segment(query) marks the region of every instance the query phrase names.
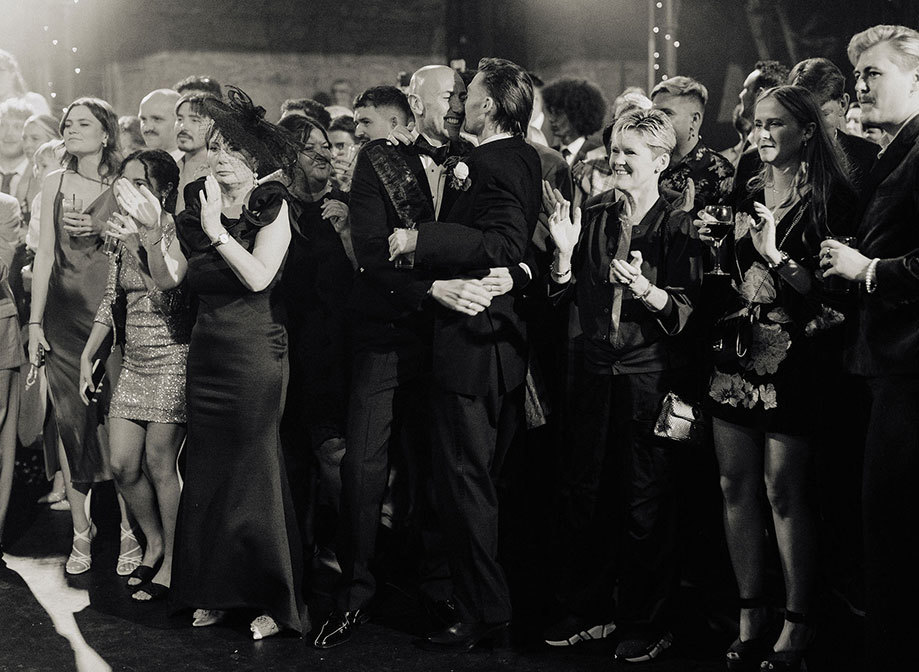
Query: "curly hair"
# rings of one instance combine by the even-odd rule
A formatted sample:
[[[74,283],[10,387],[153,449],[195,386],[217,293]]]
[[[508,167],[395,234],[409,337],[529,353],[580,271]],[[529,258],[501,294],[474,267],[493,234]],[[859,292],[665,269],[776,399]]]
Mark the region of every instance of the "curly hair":
[[[545,109],[564,113],[574,129],[581,135],[588,136],[601,129],[607,109],[607,104],[600,89],[592,82],[582,79],[565,78],[550,83],[542,89],[542,93]]]
[[[773,88],[785,84],[788,78],[789,71],[786,65],[774,60],[760,60],[755,63],[754,70],[760,73],[757,77],[754,90]]]

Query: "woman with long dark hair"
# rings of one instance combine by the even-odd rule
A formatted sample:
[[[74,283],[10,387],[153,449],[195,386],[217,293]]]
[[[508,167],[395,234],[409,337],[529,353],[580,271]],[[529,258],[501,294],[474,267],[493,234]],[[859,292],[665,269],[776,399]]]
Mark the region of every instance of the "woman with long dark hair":
[[[302,563],[300,542],[278,437],[287,383],[287,342],[279,280],[291,237],[288,190],[274,179],[259,184],[258,175],[269,176],[279,170],[289,176],[297,159],[297,147],[285,133],[263,119],[264,113],[240,90],[230,87],[227,100],[207,99],[202,103],[213,124],[207,142],[211,175],[187,185],[185,192],[186,209],[176,218],[177,239],[163,238],[168,218],[153,193],[120,180],[116,186],[119,202],[144,229],[151,274],[160,290],[175,287],[185,279],[197,307],[189,348],[187,374],[188,444],[185,480],[179,511],[170,595],[175,608],[195,608],[193,626],[208,626],[223,620],[228,610],[245,610],[256,616],[249,627],[257,640],[286,629],[301,632],[309,628],[301,592]]]
[[[109,436],[111,467],[118,489],[143,532],[147,544],[141,563],[132,572],[127,584],[139,587],[131,596],[140,601],[164,597],[170,584],[173,542],[180,490],[176,459],[185,434],[185,372],[191,323],[183,285],[166,291],[158,290],[150,274],[138,227],[131,218],[115,212],[106,234],[120,242],[110,256],[108,284],[81,358],[81,394],[88,405],[92,387],[92,358],[113,330],[123,330],[125,343],[123,362],[109,411]],[[175,161],[163,150],[145,150],[132,153],[124,160],[120,174],[136,186],[144,186],[159,199],[165,212],[174,212],[179,174]],[[175,237],[174,226],[163,230],[168,240]],[[122,533],[138,543],[131,530],[122,529]],[[118,320],[119,307],[123,307],[123,318]]]
[[[819,245],[826,236],[851,234],[854,223],[850,213],[855,202],[844,161],[824,127],[820,108],[806,88],[782,85],[762,93],[755,105],[755,128],[758,151],[764,165],[734,209],[738,212],[733,232],[728,234],[727,247],[733,253],[728,265],[732,278],[731,301],[716,328],[715,365],[706,401],[713,420],[714,442],[720,468],[726,536],[740,595],[740,634],[727,653],[728,669],[798,670],[813,633],[811,614],[815,576],[815,516],[807,495],[808,466],[813,456],[808,436],[814,409],[814,336],[843,317],[822,304],[823,284],[814,273]],[[764,488],[769,501],[785,586],[785,623],[777,639],[770,627],[765,590],[766,550]]]
[[[108,102],[93,98],[78,98],[67,109],[59,127],[64,140],[63,168],[47,175],[42,186],[40,239],[34,262],[28,348],[30,361],[39,366],[46,360],[48,381],[56,428],[60,438],[58,454],[65,476],[65,485],[74,527],[73,549],[64,569],[70,574],[81,574],[91,568],[90,544],[96,531],[90,520],[87,494],[93,483],[107,479],[109,470],[100,428],[106,402],[107,386],[100,393],[100,403],[85,406],[80,399],[80,359],[106,286],[109,260],[103,251],[102,233],[116,204],[110,188],[120,166],[117,119]],[[122,511],[122,528],[128,523]]]

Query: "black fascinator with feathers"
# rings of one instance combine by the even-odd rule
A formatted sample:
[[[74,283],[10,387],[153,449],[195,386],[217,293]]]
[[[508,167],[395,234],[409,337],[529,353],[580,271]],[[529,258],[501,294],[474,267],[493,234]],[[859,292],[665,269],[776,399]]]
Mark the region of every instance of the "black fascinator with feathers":
[[[295,142],[285,131],[264,119],[266,111],[263,107],[255,105],[250,97],[238,87],[228,85],[224,99],[208,98],[202,102],[205,114],[214,121],[208,135],[208,143],[217,132],[226,140],[227,144],[251,159],[255,171],[262,177],[281,169],[290,178],[297,163],[298,147]]]

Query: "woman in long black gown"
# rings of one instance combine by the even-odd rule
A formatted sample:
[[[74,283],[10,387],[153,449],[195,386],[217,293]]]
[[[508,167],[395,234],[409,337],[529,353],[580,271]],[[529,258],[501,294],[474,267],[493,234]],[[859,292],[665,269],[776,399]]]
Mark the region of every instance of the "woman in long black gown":
[[[186,209],[177,217],[178,240],[167,245],[161,240],[162,215],[153,196],[121,180],[116,187],[121,205],[148,229],[146,239],[151,271],[158,286],[164,289],[186,278],[197,307],[188,358],[187,383],[188,427],[186,478],[180,506],[176,538],[172,599],[174,608],[196,608],[193,625],[204,626],[222,621],[229,609],[247,610],[259,615],[250,624],[255,640],[286,629],[301,632],[309,628],[301,593],[301,548],[280,447],[279,432],[287,379],[287,337],[278,282],[291,236],[287,189],[275,180],[258,185],[256,175],[291,169],[296,161],[296,148],[276,127],[262,120],[264,112],[237,89],[228,91],[228,101],[206,100],[206,112],[215,121],[207,142],[211,176],[189,184],[185,190]]]

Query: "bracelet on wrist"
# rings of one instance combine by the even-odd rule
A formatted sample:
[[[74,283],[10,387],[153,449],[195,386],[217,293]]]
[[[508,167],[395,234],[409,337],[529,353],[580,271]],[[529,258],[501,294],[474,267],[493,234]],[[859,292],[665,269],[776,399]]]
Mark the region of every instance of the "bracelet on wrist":
[[[770,270],[777,270],[786,265],[790,260],[789,256],[785,251],[780,251],[779,256],[780,258],[778,262],[772,262],[771,260],[767,260],[767,265]]]
[[[876,271],[878,263],[880,259],[875,257],[869,264],[866,270],[865,279],[865,286],[867,293],[872,293],[877,289],[876,275]]]
[[[29,320],[28,325],[41,325],[42,323],[42,321],[30,321]]]
[[[642,292],[640,294],[633,291],[633,294],[635,297],[645,303],[651,293],[654,285],[649,282],[647,288]]]

